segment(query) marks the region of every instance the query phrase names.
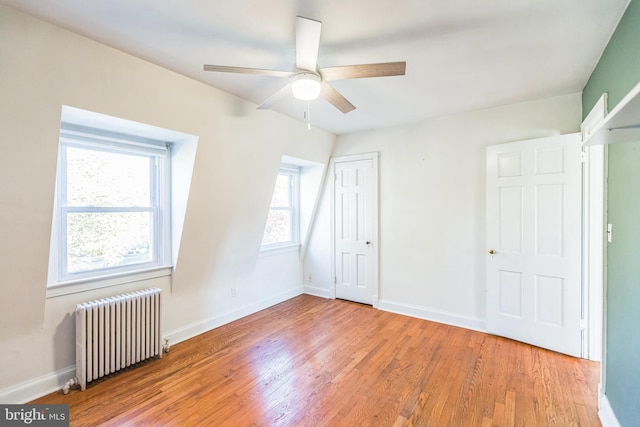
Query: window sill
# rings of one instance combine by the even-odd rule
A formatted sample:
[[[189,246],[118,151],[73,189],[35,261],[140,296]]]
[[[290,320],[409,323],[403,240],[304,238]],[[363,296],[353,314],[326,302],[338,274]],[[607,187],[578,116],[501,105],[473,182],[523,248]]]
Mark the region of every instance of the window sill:
[[[275,246],[271,247],[261,248],[260,253],[260,257],[276,255],[293,252],[298,252],[301,244],[289,244],[287,245],[283,245]]]
[[[114,286],[146,280],[172,275],[173,269],[172,265],[171,266],[156,267],[143,270],[89,278],[56,283],[48,286],[46,298],[53,298],[65,295],[73,294]]]

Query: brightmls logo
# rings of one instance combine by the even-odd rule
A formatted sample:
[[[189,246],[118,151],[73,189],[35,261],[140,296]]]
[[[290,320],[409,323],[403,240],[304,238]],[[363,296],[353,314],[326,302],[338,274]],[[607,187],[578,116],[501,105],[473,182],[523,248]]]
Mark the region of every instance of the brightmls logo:
[[[23,426],[28,425],[32,426],[61,427],[69,427],[69,405],[60,404],[50,405],[37,404],[13,405],[8,405],[0,404],[0,426]]]

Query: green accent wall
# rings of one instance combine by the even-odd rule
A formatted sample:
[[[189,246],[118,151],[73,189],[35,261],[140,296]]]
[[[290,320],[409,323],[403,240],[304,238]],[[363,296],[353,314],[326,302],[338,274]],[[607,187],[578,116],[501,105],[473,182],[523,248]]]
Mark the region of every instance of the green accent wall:
[[[640,0],[631,0],[630,4],[611,38],[598,63],[583,90],[582,101],[584,119],[604,92],[608,92],[608,102],[609,112],[640,80]]]
[[[640,166],[640,142],[612,144],[608,150],[609,160],[607,222],[613,224],[612,241],[607,247],[607,314],[606,396],[621,425],[626,426],[640,426]]]
[[[621,426],[640,426],[640,141],[608,145],[607,222],[613,225],[612,235],[613,241],[607,244],[607,295],[605,389],[605,394]],[[588,114],[602,93],[607,92],[609,112],[640,80],[640,0],[631,0],[629,5],[595,69],[583,91],[583,117]]]

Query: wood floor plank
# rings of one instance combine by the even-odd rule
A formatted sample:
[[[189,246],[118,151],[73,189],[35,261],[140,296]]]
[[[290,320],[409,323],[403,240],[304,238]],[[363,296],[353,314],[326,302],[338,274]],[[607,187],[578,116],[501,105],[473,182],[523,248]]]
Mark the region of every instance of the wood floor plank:
[[[84,393],[74,389],[70,394],[54,393],[38,399],[32,403],[65,403],[70,405],[71,426],[264,426],[473,426],[600,426],[597,414],[597,387],[600,365],[495,336],[377,310],[360,304],[303,295],[175,345],[162,359],[147,362],[102,381],[93,382]]]

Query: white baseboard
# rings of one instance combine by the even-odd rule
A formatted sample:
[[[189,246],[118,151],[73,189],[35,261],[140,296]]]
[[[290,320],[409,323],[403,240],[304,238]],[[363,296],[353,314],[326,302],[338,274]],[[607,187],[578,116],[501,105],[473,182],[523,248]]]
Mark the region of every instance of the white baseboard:
[[[378,295],[374,295],[373,302],[373,307],[381,310],[446,324],[482,332],[486,332],[486,320],[462,316],[458,314],[430,309],[420,306],[398,303],[387,300],[378,299]],[[304,293],[315,296],[326,298],[335,298],[332,294],[332,290],[324,287],[316,287],[306,283],[304,286]]]
[[[237,309],[166,333],[164,337],[169,338],[170,345],[183,341],[207,331],[292,298],[303,293],[303,287],[299,286],[293,289],[263,300],[252,303]],[[61,389],[68,380],[75,377],[75,365],[73,365],[8,388],[0,390],[0,403],[7,404],[23,404]]]
[[[308,283],[304,283],[304,293],[307,294],[324,298],[332,298],[331,290],[327,288],[314,286]]]
[[[621,427],[621,426],[605,394],[601,394],[599,401],[599,409],[598,414],[603,427]]]
[[[0,403],[7,404],[23,404],[55,391],[61,389],[67,381],[75,376],[75,365],[55,371],[55,372],[41,376],[6,389],[0,390]]]
[[[378,309],[423,319],[482,332],[486,332],[486,320],[463,316],[454,313],[430,309],[425,307],[408,304],[403,304],[385,300],[379,300],[378,305]]]
[[[168,332],[164,333],[164,337],[169,339],[169,345],[175,344],[196,336],[203,333],[259,311],[302,294],[304,288],[300,286],[293,289],[259,301],[243,306],[239,308],[201,321],[195,322]]]

